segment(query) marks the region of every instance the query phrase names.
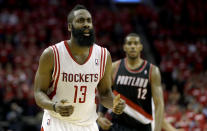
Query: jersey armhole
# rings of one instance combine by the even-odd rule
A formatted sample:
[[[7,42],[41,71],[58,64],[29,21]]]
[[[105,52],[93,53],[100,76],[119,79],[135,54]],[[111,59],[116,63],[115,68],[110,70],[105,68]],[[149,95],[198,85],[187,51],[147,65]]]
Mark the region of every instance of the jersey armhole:
[[[150,63],[149,75],[149,81],[151,84],[151,79],[152,69],[153,65],[151,64]]]
[[[54,80],[56,75],[57,69],[57,57],[56,53],[55,48],[54,46],[50,46],[51,50],[52,48],[53,54],[54,58],[53,56],[54,59],[53,64],[54,62],[53,66],[53,68],[52,79]]]
[[[101,48],[101,57],[100,61],[101,59],[100,66],[100,81],[104,75],[105,71],[106,64],[107,60],[107,49],[102,47]]]

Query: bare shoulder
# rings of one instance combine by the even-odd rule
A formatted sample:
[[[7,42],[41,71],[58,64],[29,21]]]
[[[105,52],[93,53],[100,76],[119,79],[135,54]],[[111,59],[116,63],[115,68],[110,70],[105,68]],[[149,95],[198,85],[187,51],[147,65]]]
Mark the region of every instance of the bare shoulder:
[[[43,52],[40,57],[39,63],[39,67],[42,68],[48,68],[49,69],[53,68],[54,58],[53,51],[51,47],[47,47],[49,48],[46,48]]]
[[[159,67],[153,64],[151,64],[152,72],[151,71],[152,75],[153,76],[160,75],[160,72]]]
[[[112,63],[111,56],[110,52],[106,49],[107,51],[107,64],[111,64]]]
[[[118,60],[112,63],[112,70],[114,71],[117,67],[118,66],[119,66],[121,60]]]
[[[152,65],[151,69],[152,67],[151,72],[151,78],[152,86],[157,85],[161,85],[161,76],[160,71],[158,67],[154,65]]]
[[[41,57],[41,58],[45,59],[43,58],[47,59],[49,58],[49,59],[53,58],[53,51],[51,47],[49,47],[45,49],[42,54]]]
[[[115,67],[119,65],[120,61],[121,60],[116,60],[118,61],[114,61],[112,64],[113,67]]]

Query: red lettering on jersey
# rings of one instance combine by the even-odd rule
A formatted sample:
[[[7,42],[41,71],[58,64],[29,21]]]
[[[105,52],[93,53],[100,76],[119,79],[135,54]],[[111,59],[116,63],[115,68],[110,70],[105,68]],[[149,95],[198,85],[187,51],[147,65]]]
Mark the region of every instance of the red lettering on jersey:
[[[86,74],[85,77],[85,82],[90,82],[88,81],[89,75],[89,74]]]
[[[78,82],[80,80],[76,77],[78,77],[78,74],[75,74],[74,77],[74,82]]]
[[[62,75],[62,81],[68,82],[67,81],[67,73],[63,72]]]
[[[68,77],[68,81],[71,82],[73,81],[73,74],[69,74]]]
[[[62,74],[62,81],[67,82],[97,82],[98,80],[98,76],[100,76],[96,73],[97,74],[80,74],[82,73],[76,74],[70,74],[72,73],[69,74],[64,72],[60,74]]]
[[[89,74],[91,77],[91,82],[93,82],[93,75],[95,74]]]
[[[94,77],[94,82],[97,82],[98,80],[98,74],[96,74],[94,75],[95,79]]]
[[[84,82],[84,78],[83,80],[84,74],[79,73],[79,75],[80,79],[79,77],[80,81],[78,82]]]

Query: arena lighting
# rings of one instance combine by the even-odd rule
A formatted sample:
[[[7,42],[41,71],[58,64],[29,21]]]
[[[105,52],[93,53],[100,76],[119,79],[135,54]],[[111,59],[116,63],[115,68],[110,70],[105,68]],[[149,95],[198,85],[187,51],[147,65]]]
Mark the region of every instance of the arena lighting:
[[[139,3],[143,1],[141,0],[113,0],[113,2],[118,3]]]

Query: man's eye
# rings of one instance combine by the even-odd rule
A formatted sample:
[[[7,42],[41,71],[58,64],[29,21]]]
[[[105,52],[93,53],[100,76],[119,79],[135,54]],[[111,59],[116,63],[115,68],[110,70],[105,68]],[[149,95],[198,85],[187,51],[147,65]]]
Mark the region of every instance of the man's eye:
[[[84,22],[84,19],[79,19],[78,22]]]
[[[92,21],[91,19],[87,19],[87,20],[90,24]]]

